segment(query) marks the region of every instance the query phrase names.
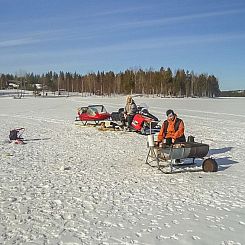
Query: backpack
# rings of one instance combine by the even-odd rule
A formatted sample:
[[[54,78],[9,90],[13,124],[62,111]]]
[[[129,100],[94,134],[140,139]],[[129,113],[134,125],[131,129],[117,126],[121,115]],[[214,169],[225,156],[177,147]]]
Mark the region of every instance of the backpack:
[[[9,138],[11,140],[17,140],[18,138],[18,130],[14,129],[10,131]]]

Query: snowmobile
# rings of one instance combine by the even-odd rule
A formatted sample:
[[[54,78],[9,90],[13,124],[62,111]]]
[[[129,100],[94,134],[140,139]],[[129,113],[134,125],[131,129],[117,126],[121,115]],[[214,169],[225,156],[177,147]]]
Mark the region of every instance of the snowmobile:
[[[110,118],[110,113],[108,113],[103,105],[88,105],[90,106],[78,108],[78,113],[77,111],[78,116],[77,116],[75,121],[80,121],[84,126],[88,124],[90,122],[95,123],[93,124],[97,125],[101,122]]]
[[[114,123],[107,122],[106,124],[114,126],[116,125],[122,128],[122,129],[127,127],[128,128],[132,131],[146,135],[149,134],[153,134],[160,131],[161,127],[162,126],[158,125],[159,121],[158,118],[151,114],[148,110],[146,106],[138,106],[137,108],[137,112],[134,117],[130,126],[126,125],[126,119],[124,113],[124,108],[120,108],[117,112],[112,112],[111,115],[111,121]]]
[[[131,125],[128,127],[124,113],[124,108],[120,108],[117,112],[108,113],[103,105],[90,105],[88,106],[79,108],[77,113],[76,122],[81,122],[81,126],[86,126],[90,125],[99,126],[100,124],[102,130],[110,129],[115,130],[123,130],[126,128],[130,128],[130,131],[132,131],[146,135],[149,134],[153,134],[160,131],[160,126],[158,125],[159,119],[153,115],[148,111],[147,106],[138,106],[136,115],[134,117]]]
[[[138,112],[134,117],[131,125],[135,131],[145,135],[152,134],[156,133],[160,131],[161,127],[158,123],[159,123],[159,119],[155,116],[150,113],[146,107],[143,107],[139,106],[138,108]]]

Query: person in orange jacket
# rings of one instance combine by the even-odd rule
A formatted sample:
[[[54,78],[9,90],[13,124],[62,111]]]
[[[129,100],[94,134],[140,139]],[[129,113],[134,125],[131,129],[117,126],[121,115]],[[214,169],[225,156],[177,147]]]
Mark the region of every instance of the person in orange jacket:
[[[177,143],[186,142],[185,136],[184,133],[184,125],[183,121],[179,118],[177,116],[174,112],[174,111],[170,109],[166,111],[167,118],[168,119],[164,121],[162,125],[161,129],[158,135],[158,143],[164,142],[163,141],[165,138],[166,140],[166,144],[169,145]]]

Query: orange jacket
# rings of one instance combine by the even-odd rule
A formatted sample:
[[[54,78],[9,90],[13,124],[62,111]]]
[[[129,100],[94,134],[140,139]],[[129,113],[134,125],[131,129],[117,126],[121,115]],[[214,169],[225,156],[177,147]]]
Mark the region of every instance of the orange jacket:
[[[177,115],[175,115],[174,120],[169,119],[165,120],[158,135],[158,142],[160,142],[165,138],[171,138],[175,139],[179,138],[184,135],[184,124],[182,120],[181,119],[177,119]],[[178,129],[175,130],[175,125],[177,120],[180,120],[179,123]],[[165,128],[165,125],[167,125],[167,128]]]

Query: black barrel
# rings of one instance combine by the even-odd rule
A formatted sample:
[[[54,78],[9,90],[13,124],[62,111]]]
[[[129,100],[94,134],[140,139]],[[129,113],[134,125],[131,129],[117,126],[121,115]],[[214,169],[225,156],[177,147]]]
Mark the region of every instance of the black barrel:
[[[209,149],[209,145],[201,143],[193,142],[186,142],[185,145],[185,147],[189,148],[190,146],[190,152],[188,156],[190,158],[201,158],[205,157],[208,153]]]

